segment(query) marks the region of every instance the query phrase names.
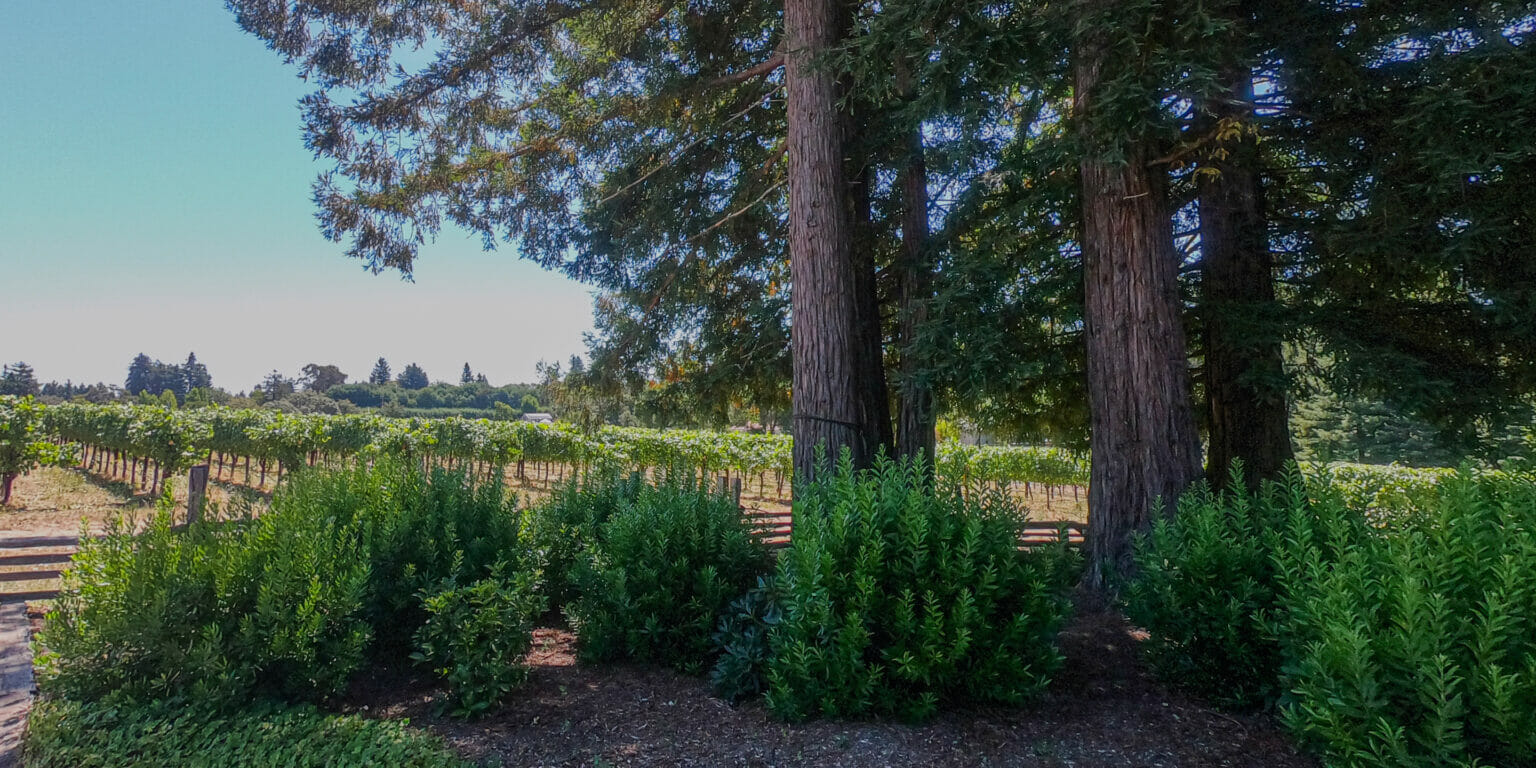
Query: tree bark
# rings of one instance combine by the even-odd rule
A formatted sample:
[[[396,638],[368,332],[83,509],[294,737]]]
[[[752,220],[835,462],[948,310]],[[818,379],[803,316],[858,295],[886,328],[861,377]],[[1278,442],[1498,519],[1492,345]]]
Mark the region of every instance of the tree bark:
[[[1202,271],[1202,309],[1209,446],[1206,475],[1214,485],[1225,485],[1234,462],[1241,461],[1249,488],[1278,475],[1293,456],[1288,427],[1285,372],[1265,214],[1256,142],[1246,130],[1253,118],[1252,78],[1246,68],[1233,64],[1221,74],[1227,97],[1214,99],[1205,106],[1206,130],[1229,139],[1215,142],[1201,162],[1216,173],[1199,173],[1198,201],[1200,220]]]
[[[1149,140],[1123,139],[1121,161],[1106,159],[1105,138],[1097,135],[1095,110],[1096,90],[1108,79],[1122,73],[1105,71],[1109,48],[1091,29],[1079,38],[1074,65],[1074,109],[1082,127],[1085,151],[1080,161],[1087,367],[1091,428],[1091,464],[1085,588],[1112,594],[1131,571],[1131,536],[1149,527],[1155,515],[1170,513],[1178,496],[1200,473],[1199,445],[1190,403],[1188,362],[1177,280],[1177,253],[1174,247],[1163,172],[1148,165],[1153,155]],[[1105,12],[1104,2],[1088,1],[1089,10]]]
[[[933,288],[933,272],[928,246],[929,234],[927,176],[921,131],[915,127],[909,135],[905,163],[899,178],[902,205],[901,224],[901,266],[898,304],[900,351],[900,389],[898,401],[897,455],[904,458],[923,461],[929,478],[933,475],[936,419],[931,385],[926,378],[917,344],[918,330],[926,323],[929,301]]]
[[[856,130],[852,115],[846,115],[844,122],[845,158],[849,158],[849,175],[853,180],[848,193],[853,221],[850,248],[853,259],[858,318],[858,372],[856,376],[864,432],[874,443],[871,458],[882,449],[889,457],[894,449],[894,438],[884,356],[884,343],[872,229],[871,168],[866,164],[852,168],[862,154],[854,137]]]
[[[16,475],[10,474],[4,474],[0,479],[0,505],[8,504],[11,498],[13,485]]]
[[[816,476],[815,455],[820,447],[834,460],[846,448],[856,466],[867,466],[879,440],[867,433],[857,377],[860,368],[858,286],[851,256],[851,238],[843,157],[844,137],[838,109],[839,87],[834,73],[819,60],[837,41],[841,8],[835,0],[785,0],[787,130],[792,304],[793,465],[798,477],[809,480]]]

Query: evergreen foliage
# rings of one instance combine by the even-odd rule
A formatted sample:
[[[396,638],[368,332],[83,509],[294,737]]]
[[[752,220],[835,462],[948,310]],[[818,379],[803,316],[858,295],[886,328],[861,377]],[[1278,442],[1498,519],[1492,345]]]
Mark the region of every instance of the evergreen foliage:
[[[689,473],[673,473],[657,485],[628,481],[614,482],[627,491],[621,503],[596,527],[596,533],[576,567],[577,597],[569,606],[582,657],[599,661],[628,660],[666,664],[694,674],[708,667],[713,657],[712,634],[726,607],[769,569],[768,552],[751,532],[734,499],[701,488]]]
[[[1294,510],[1307,510],[1312,506],[1299,476],[1292,475],[1284,485],[1266,484],[1258,493],[1248,491],[1237,467],[1232,481],[1221,492],[1200,485],[1180,498],[1176,517],[1159,520],[1136,546],[1136,575],[1124,593],[1126,615],[1150,635],[1143,648],[1160,677],[1214,702],[1237,708],[1259,708],[1277,698],[1281,663],[1280,648],[1273,625],[1278,586],[1273,556],[1282,528]]]
[[[796,492],[796,530],[790,547],[780,556],[769,595],[779,604],[777,622],[767,631],[767,657],[762,670],[767,707],[787,720],[883,713],[916,720],[931,716],[941,704],[956,701],[1018,704],[1040,693],[1062,661],[1054,640],[1069,611],[1068,589],[1079,575],[1075,557],[1062,545],[1034,551],[1020,551],[1017,542],[1023,513],[998,493],[961,494],[955,489],[934,493],[921,466],[883,461],[866,477],[854,473],[845,460],[836,472]]]
[[[644,479],[636,475],[625,480],[590,476],[558,486],[550,497],[532,508],[526,518],[529,540],[543,574],[541,589],[551,611],[562,612],[570,609],[579,595],[578,566],[597,543],[600,532],[608,519],[633,501],[643,491]]]
[[[329,518],[275,512],[255,520],[197,526],[185,532],[173,530],[173,505],[168,495],[137,536],[137,521],[120,519],[109,524],[104,539],[84,538],[38,640],[47,653],[39,658],[40,686],[51,694],[78,700],[96,700],[110,695],[137,700],[179,697],[214,705],[243,701],[254,692],[304,699],[338,695],[361,662],[371,634],[361,609],[369,571],[345,542],[353,532],[335,530]]]
[[[424,597],[423,607],[428,617],[416,633],[413,660],[432,666],[435,673],[447,682],[450,699],[442,701],[442,708],[457,717],[474,717],[485,714],[526,679],[527,668],[521,664],[532,642],[532,622],[542,611],[543,602],[534,589],[535,573],[522,571],[510,583],[502,573],[460,587],[449,581],[440,589]]]
[[[390,366],[384,357],[380,357],[369,375],[369,384],[380,385],[388,384],[392,379]]]
[[[1129,594],[1131,611],[1153,634],[1149,647],[1158,670],[1179,685],[1232,704],[1277,703],[1285,725],[1331,764],[1362,766],[1524,765],[1535,759],[1536,645],[1528,629],[1536,619],[1536,476],[1528,473],[1463,471],[1422,492],[1402,495],[1392,510],[1353,510],[1326,477],[1308,481],[1294,474],[1254,498],[1241,491],[1195,493],[1174,521],[1158,526],[1139,548],[1142,570]]]
[[[33,370],[26,362],[17,362],[12,364],[7,364],[0,368],[0,396],[26,397],[40,394],[40,389]]]
[[[324,393],[333,387],[346,383],[347,375],[334,365],[323,365],[311,363],[303,367],[300,383],[305,390]]]
[[[409,390],[419,390],[427,388],[431,383],[424,370],[418,365],[414,363],[409,363],[396,378],[396,382],[403,388]]]
[[[182,374],[188,391],[199,389],[209,389],[213,386],[211,377],[205,365],[197,360],[195,353],[189,353],[187,360],[182,366]]]
[[[1340,504],[1325,504],[1292,515],[1275,556],[1280,577],[1287,698],[1282,701],[1282,719],[1305,743],[1318,749],[1331,763],[1372,766],[1520,765],[1536,761],[1536,639],[1529,630],[1536,618],[1536,477],[1463,475],[1442,485],[1434,500],[1398,526],[1372,527]]]
[[[51,695],[87,701],[109,697],[121,701],[185,700],[219,708],[264,695],[290,700],[323,699],[339,694],[373,649],[398,658],[427,617],[422,591],[449,583],[470,585],[499,574],[515,589],[530,593],[516,508],[499,483],[474,483],[463,473],[436,471],[429,477],[410,465],[383,460],[348,471],[300,473],[274,495],[271,509],[257,517],[208,515],[208,521],[183,530],[174,529],[169,494],[145,527],[130,519],[116,519],[103,539],[85,539],[39,637],[47,652],[40,660],[42,688]],[[457,663],[485,665],[469,670],[471,677],[493,669],[498,660],[460,656]],[[526,644],[509,625],[503,642]]]
[[[124,385],[124,392],[129,395],[159,395],[165,392],[171,392],[179,405],[193,388],[211,388],[211,379],[205,366],[196,360],[195,354],[189,354],[186,365],[181,365],[153,360],[141,352],[131,362]]]

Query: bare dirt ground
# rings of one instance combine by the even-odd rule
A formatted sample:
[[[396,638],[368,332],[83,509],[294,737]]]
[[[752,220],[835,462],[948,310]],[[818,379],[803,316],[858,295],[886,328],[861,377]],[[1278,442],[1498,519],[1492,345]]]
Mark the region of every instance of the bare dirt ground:
[[[1260,715],[1228,716],[1169,691],[1152,679],[1136,654],[1137,639],[1123,619],[1108,613],[1080,615],[1061,636],[1067,663],[1043,700],[1022,709],[985,708],[947,713],[920,727],[879,721],[786,724],[773,720],[760,703],[734,707],[711,695],[706,681],[662,669],[631,666],[588,667],[574,662],[571,634],[550,628],[536,632],[529,682],[510,696],[504,707],[483,720],[465,723],[433,715],[434,685],[418,677],[381,676],[356,687],[345,708],[375,717],[409,717],[412,723],[441,733],[459,753],[485,764],[512,766],[774,766],[778,768],[920,766],[1035,766],[1054,768],[1298,768],[1317,764],[1299,753],[1272,720]]]
[[[106,521],[113,517],[127,513],[143,514],[153,508],[153,500],[146,496],[135,496],[124,484],[104,481],[77,470],[54,468],[40,468],[16,480],[11,503],[0,510],[0,537],[71,536],[81,532],[82,520],[94,532],[99,532]]]
[[[83,522],[91,533],[100,533],[110,519],[121,516],[143,520],[154,512],[159,498],[123,482],[100,478],[81,469],[39,468],[16,480],[10,504],[0,508],[0,538],[74,536],[81,532]],[[208,499],[214,504],[225,506],[235,503],[236,497],[246,497],[244,503],[259,503],[265,495],[259,491],[220,482],[209,482]],[[178,514],[184,513],[186,498],[184,477],[173,483]]]

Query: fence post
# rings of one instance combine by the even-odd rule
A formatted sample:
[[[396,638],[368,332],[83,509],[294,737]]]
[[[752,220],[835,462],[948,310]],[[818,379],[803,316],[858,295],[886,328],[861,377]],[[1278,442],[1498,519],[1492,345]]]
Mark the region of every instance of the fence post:
[[[743,485],[742,480],[739,476],[731,479],[731,490],[734,503],[739,507],[741,506],[742,489]]]
[[[187,510],[187,522],[189,526],[200,522],[209,474],[209,466],[205,464],[191,467],[189,472]]]

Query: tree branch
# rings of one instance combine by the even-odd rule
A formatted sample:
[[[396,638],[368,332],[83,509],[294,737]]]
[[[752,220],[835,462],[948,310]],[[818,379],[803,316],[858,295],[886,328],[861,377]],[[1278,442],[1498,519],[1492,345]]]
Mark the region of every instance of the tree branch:
[[[775,52],[769,59],[742,71],[722,76],[706,82],[702,86],[705,90],[724,86],[739,84],[758,77],[765,76],[782,67],[784,63],[784,58],[782,52]]]

